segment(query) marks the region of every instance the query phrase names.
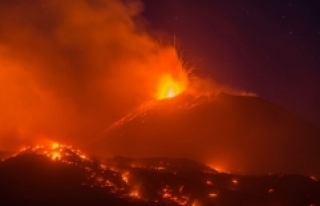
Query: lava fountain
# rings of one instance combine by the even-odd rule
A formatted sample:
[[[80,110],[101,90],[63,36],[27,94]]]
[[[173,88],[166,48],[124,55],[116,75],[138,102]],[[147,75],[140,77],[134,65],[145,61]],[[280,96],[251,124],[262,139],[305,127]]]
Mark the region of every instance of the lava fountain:
[[[181,70],[179,75],[177,78],[173,78],[173,76],[168,74],[166,74],[162,75],[159,79],[158,85],[157,98],[158,100],[175,97],[183,92],[187,89],[189,82],[187,72],[183,70]]]

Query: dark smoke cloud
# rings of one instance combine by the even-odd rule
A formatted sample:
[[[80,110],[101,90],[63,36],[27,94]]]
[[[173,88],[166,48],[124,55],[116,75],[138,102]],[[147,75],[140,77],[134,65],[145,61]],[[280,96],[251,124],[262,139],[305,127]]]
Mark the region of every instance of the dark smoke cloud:
[[[69,1],[47,0],[1,0],[0,5],[0,149],[12,148],[21,144],[36,143],[40,141],[52,140],[81,145],[89,141],[93,136],[115,120],[148,99],[154,98],[159,75],[163,73],[169,73],[175,76],[182,68],[178,56],[174,47],[161,45],[142,29],[143,25],[139,15],[143,8],[140,1],[100,0],[83,0]]]

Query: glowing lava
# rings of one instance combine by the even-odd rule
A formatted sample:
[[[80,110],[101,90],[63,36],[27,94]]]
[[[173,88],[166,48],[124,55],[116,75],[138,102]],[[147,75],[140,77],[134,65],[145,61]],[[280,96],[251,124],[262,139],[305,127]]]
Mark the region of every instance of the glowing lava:
[[[69,146],[53,143],[48,146],[38,146],[27,147],[12,157],[2,161],[1,168],[1,173],[3,168],[15,169],[21,162],[21,166],[25,166],[32,157],[42,165],[43,158],[36,158],[36,155],[46,157],[51,161],[55,168],[66,168],[58,171],[73,171],[78,173],[69,173],[72,174],[78,174],[76,179],[81,181],[81,184],[75,182],[76,185],[82,185],[80,191],[90,191],[86,189],[93,188],[89,194],[91,199],[92,194],[100,194],[112,198],[107,201],[113,201],[113,198],[122,199],[129,204],[120,204],[123,205],[161,205],[184,206],[191,205],[195,206],[208,205],[226,205],[226,201],[230,205],[239,205],[239,203],[246,203],[240,205],[265,205],[264,202],[279,203],[278,205],[296,205],[295,202],[307,202],[307,205],[316,205],[313,200],[317,201],[319,196],[319,182],[314,176],[306,177],[295,175],[284,175],[286,174],[263,176],[259,177],[257,176],[231,175],[224,173],[219,173],[215,170],[205,165],[183,159],[154,158],[136,159],[117,157],[105,160],[103,165],[97,160],[85,156],[81,151]],[[62,173],[55,173],[56,169],[53,173],[49,172],[53,180]],[[65,183],[59,181],[59,185],[63,189]],[[72,182],[65,188],[74,188]],[[64,190],[61,191],[69,191],[73,194],[73,190]],[[48,161],[43,166],[49,166]],[[40,179],[39,182],[43,181],[48,182],[44,179]],[[300,183],[294,186],[292,182]],[[285,189],[292,186],[292,189],[288,190]],[[41,167],[37,170],[42,173]],[[244,187],[239,186],[243,183]],[[49,176],[45,176],[41,178],[46,178]],[[91,193],[97,191],[98,193]]]
[[[186,90],[188,83],[187,75],[185,74],[181,75],[180,74],[180,78],[175,79],[170,75],[163,75],[160,79],[158,85],[157,99],[161,99],[170,98],[174,97],[180,94],[185,90]]]
[[[52,143],[51,146],[52,151],[53,150],[59,148],[60,145],[57,143]]]

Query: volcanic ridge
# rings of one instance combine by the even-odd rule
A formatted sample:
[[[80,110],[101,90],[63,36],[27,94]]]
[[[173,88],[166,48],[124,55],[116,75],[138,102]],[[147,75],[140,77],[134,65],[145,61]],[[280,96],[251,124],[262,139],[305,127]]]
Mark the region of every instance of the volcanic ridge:
[[[320,203],[320,183],[316,178],[297,175],[278,174],[259,176],[237,175],[220,172],[206,165],[187,159],[157,158],[150,158],[132,159],[118,156],[100,161],[94,158],[89,158],[70,146],[56,145],[48,148],[40,146],[29,147],[15,155],[0,162],[0,202],[4,205],[88,205],[267,205],[316,205]]]

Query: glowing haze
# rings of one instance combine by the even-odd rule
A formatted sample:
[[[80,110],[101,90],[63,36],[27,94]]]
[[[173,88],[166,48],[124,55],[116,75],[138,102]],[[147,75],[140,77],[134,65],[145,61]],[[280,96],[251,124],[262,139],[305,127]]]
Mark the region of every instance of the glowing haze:
[[[140,1],[100,0],[87,0],[67,1],[37,0],[33,1],[1,0],[0,5],[0,149],[12,149],[22,144],[32,144],[41,140],[56,141],[74,144],[85,144],[101,130],[145,101],[153,99],[160,99],[174,96],[182,92],[188,86],[188,79],[174,47],[160,44],[143,29],[144,21],[139,15],[143,8]]]

